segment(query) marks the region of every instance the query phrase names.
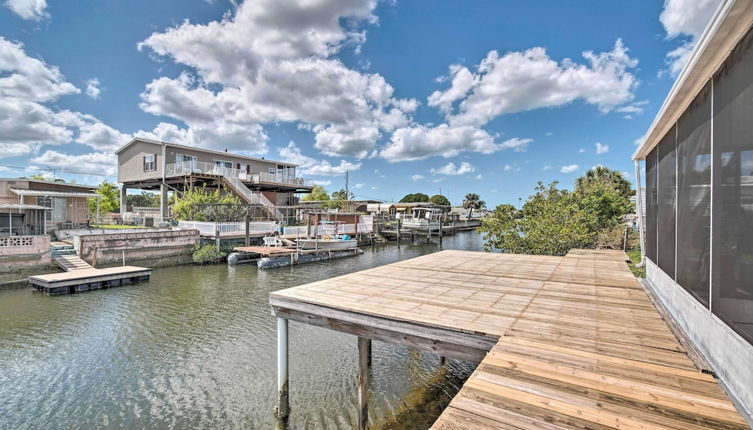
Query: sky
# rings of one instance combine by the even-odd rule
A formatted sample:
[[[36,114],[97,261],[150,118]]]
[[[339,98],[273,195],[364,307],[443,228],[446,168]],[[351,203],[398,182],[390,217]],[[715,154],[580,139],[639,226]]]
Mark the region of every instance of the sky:
[[[598,164],[622,171],[634,181],[632,156],[720,0],[563,1],[319,0],[140,0],[114,1],[0,0],[0,177],[18,177],[35,173],[90,184],[116,180],[115,150],[136,136],[298,163],[299,174],[334,191],[344,186],[346,170],[356,198],[393,201],[408,193],[443,194],[457,205],[468,191],[478,193],[490,208],[501,203],[520,204],[540,181],[570,187],[578,176]]]

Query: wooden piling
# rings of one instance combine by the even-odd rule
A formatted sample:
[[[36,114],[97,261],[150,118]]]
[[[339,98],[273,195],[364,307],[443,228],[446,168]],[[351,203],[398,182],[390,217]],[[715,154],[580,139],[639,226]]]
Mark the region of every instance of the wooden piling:
[[[245,218],[245,246],[250,246],[250,216],[247,214]]]
[[[443,240],[443,221],[440,217],[439,225],[439,229],[438,236],[440,245],[442,244]]]
[[[397,242],[398,246],[400,244],[401,236],[401,221],[398,217],[397,222]]]
[[[358,396],[359,411],[358,409],[359,430],[363,430],[367,429],[368,423],[368,392],[370,383],[371,369],[372,344],[370,339],[358,336],[358,343],[359,365]]]

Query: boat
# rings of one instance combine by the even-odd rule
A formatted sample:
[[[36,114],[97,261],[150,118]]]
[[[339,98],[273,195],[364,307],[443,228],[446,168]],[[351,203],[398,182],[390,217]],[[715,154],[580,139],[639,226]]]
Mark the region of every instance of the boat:
[[[301,249],[310,249],[333,250],[343,250],[357,247],[357,239],[329,238],[322,238],[310,239],[298,239],[297,242]]]
[[[338,225],[342,223],[338,221],[323,221],[315,228],[315,238],[301,238],[296,241],[300,249],[344,250],[357,247],[357,240],[346,234],[338,235]]]
[[[412,208],[412,217],[404,219],[402,222],[402,226],[407,229],[422,230],[438,230],[440,227],[440,222],[443,212],[441,208],[421,207]]]

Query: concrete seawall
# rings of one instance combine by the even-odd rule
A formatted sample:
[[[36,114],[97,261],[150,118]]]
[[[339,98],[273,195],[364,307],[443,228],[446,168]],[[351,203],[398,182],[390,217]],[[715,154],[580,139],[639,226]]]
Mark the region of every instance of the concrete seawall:
[[[173,231],[125,232],[118,234],[98,234],[75,236],[74,241],[74,246],[80,258],[97,267],[111,265],[122,264],[124,257],[127,265],[138,264],[150,267],[158,267],[171,265],[184,264],[192,262],[192,252],[194,247],[199,240],[199,232],[195,230],[171,230]]]

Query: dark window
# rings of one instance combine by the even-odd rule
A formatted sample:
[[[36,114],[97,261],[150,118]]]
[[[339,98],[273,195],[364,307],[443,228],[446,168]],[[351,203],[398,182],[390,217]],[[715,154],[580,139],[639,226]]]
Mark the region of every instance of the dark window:
[[[691,104],[677,123],[678,136],[677,156],[678,160],[677,253],[676,282],[688,291],[707,307],[709,303],[710,236],[711,170],[711,97],[710,84],[707,84]]]
[[[654,148],[646,158],[646,219],[646,247],[645,254],[647,258],[654,262],[657,262],[657,238],[656,234],[657,230],[657,194],[656,171],[657,148]]]
[[[675,216],[676,210],[675,206],[676,200],[676,128],[672,127],[658,145],[657,180],[658,197],[657,212],[657,265],[674,280],[675,274]]]
[[[749,341],[753,343],[753,32],[747,34],[731,53],[718,73],[714,76],[713,97],[713,177],[712,250],[713,254],[711,307],[713,312]]]

